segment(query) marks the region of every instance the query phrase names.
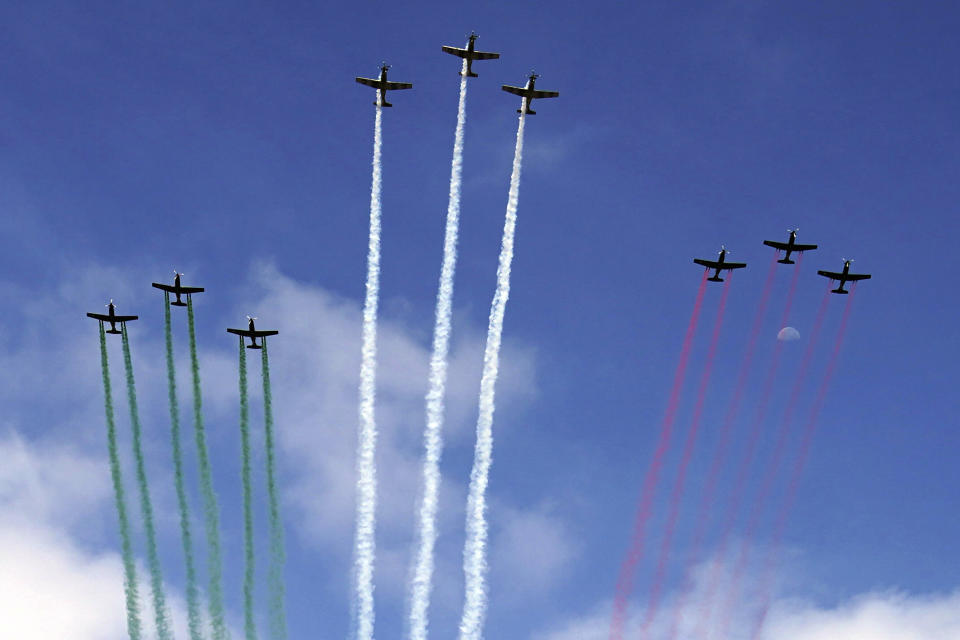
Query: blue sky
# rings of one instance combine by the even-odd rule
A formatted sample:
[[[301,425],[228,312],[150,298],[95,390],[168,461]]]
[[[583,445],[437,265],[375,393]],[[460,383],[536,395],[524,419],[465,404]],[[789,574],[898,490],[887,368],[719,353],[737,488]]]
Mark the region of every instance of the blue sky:
[[[458,85],[458,61],[439,52],[475,29],[479,48],[502,52],[500,61],[477,63],[468,93],[462,223],[455,298],[454,353],[433,628],[436,638],[453,634],[461,600],[462,499],[471,461],[475,398],[512,156],[516,104],[497,85],[522,83],[531,67],[543,75],[537,86],[562,92],[529,119],[491,483],[492,566],[488,637],[553,639],[593,636],[576,626],[604,622],[700,274],[690,258],[711,256],[723,243],[750,266],[735,276],[684,513],[692,514],[771,256],[763,239],[785,239],[788,226],[821,249],[804,257],[791,323],[802,336],[783,351],[795,370],[826,283],[814,273],[849,258],[874,278],[859,287],[837,372],[787,534],[781,589],[783,619],[821,609],[848,613],[869,593],[904,612],[924,598],[950,598],[957,589],[957,363],[960,347],[955,291],[958,184],[959,10],[944,4],[790,2],[644,3],[641,7],[605,1],[534,3],[176,4],[153,8],[57,3],[7,5],[0,10],[0,255],[4,352],[2,444],[26,471],[3,475],[3,537],[63,560],[65,575],[90,576],[84,563],[105,563],[104,594],[121,604],[121,583],[108,572],[119,548],[108,492],[95,327],[82,316],[111,298],[142,320],[130,326],[162,533],[162,559],[173,594],[183,588],[169,471],[160,298],[148,284],[185,270],[185,283],[207,287],[197,306],[213,460],[228,549],[228,603],[239,621],[240,542],[235,343],[222,331],[250,312],[283,332],[272,349],[288,549],[291,637],[338,638],[348,633],[353,454],[373,120],[372,93],[351,80],[391,62],[391,79],[414,82],[384,115],[382,326],[378,409],[383,436],[377,601],[379,638],[402,638],[406,570],[410,558],[428,351],[439,267]],[[709,288],[676,427],[685,432],[719,287]],[[782,267],[760,343],[748,398],[771,355],[789,277]],[[802,406],[809,407],[843,308],[833,299]],[[793,377],[785,364],[773,401],[784,401]],[[41,581],[40,590],[71,601],[76,593]],[[693,526],[682,518],[676,547],[682,552]],[[82,481],[90,490],[83,500],[63,488]],[[26,507],[17,496],[35,496],[41,506]],[[186,329],[178,318],[180,358]]]

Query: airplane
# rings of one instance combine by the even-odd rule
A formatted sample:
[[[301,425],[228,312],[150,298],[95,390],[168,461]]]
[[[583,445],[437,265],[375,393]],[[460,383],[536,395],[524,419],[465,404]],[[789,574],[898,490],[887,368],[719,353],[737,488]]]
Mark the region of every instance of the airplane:
[[[394,106],[386,101],[386,92],[389,90],[398,90],[409,89],[413,87],[412,83],[392,82],[387,81],[387,71],[392,67],[384,62],[380,68],[380,75],[379,79],[373,79],[361,77],[355,77],[356,82],[375,88],[379,91],[379,100],[372,104],[384,107],[390,107]]]
[[[244,337],[249,337],[252,343],[246,346],[249,349],[261,349],[263,345],[257,344],[256,340],[258,337],[262,338],[268,336],[277,335],[279,332],[275,330],[261,331],[256,330],[255,325],[255,317],[247,316],[248,320],[248,330],[228,328],[227,332]]]
[[[138,316],[134,315],[128,316],[119,316],[115,314],[115,305],[111,298],[109,304],[105,305],[108,309],[108,314],[86,313],[88,317],[99,320],[101,323],[105,322],[109,322],[112,327],[104,333],[113,334],[120,334],[123,333],[114,326],[117,322],[122,323],[129,321],[137,320]]]
[[[776,262],[786,264],[796,264],[790,257],[791,253],[796,252],[801,253],[804,251],[817,249],[817,244],[796,244],[796,235],[799,229],[788,229],[789,235],[788,241],[785,243],[767,240],[762,241],[764,245],[772,247],[779,251],[785,251],[786,255],[781,259]]]
[[[736,263],[724,262],[728,252],[723,245],[719,254],[718,260],[713,261],[702,259],[694,259],[694,262],[710,269],[715,269],[714,275],[707,280],[720,283],[724,281],[719,275],[721,270],[732,270],[746,267],[746,263]]]
[[[844,284],[849,281],[858,281],[872,278],[870,274],[853,274],[849,273],[850,266],[853,260],[844,259],[844,264],[843,271],[840,273],[822,270],[818,270],[818,274],[831,279],[840,281],[838,288],[830,291],[839,294],[848,294],[849,292],[843,288]]]
[[[517,110],[518,113],[524,113],[532,115],[537,113],[529,108],[533,99],[552,98],[559,96],[559,92],[551,91],[541,91],[535,90],[535,83],[539,75],[532,71],[524,88],[507,85],[502,85],[502,90],[523,97],[522,108]]]
[[[466,59],[466,72],[461,72],[459,75],[469,77],[478,77],[478,74],[472,72],[471,65],[474,60],[482,60],[499,59],[500,53],[475,51],[475,41],[478,36],[474,31],[469,37],[466,49],[458,48],[450,46],[443,46],[442,50],[447,53]]]
[[[205,288],[199,287],[183,287],[180,283],[181,276],[185,275],[174,270],[175,278],[173,286],[157,283],[152,283],[153,287],[176,295],[176,300],[170,303],[173,306],[187,306],[187,304],[181,301],[181,294],[189,295],[195,293],[203,292]]]

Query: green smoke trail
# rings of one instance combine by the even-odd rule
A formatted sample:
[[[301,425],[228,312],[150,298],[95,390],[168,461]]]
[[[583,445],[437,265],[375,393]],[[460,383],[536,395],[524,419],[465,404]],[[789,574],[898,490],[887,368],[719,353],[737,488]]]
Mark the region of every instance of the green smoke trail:
[[[104,329],[102,321],[99,328],[100,347],[105,403],[109,459],[119,525],[124,573],[124,583],[127,618],[127,627],[130,640],[141,640],[141,623],[139,617],[139,601],[136,572],[131,541],[129,520],[127,514],[121,468],[118,454],[110,378]]]
[[[219,512],[216,495],[213,487],[211,467],[208,454],[203,420],[198,357],[196,344],[195,323],[192,302],[192,297],[188,295],[187,300],[189,343],[191,360],[194,416],[194,427],[200,472],[201,490],[204,506],[205,525],[208,548],[209,598],[209,608],[214,640],[226,640],[230,637],[225,622],[222,585],[222,564],[219,525]]]
[[[283,570],[285,562],[284,535],[282,521],[279,511],[279,500],[276,481],[275,445],[273,431],[272,397],[267,346],[267,340],[264,336],[262,340],[262,371],[266,450],[267,479],[269,506],[270,563],[268,587],[271,637],[275,640],[286,640],[287,634],[284,604],[285,596],[285,589],[283,577]]]
[[[163,579],[158,555],[152,505],[149,490],[142,447],[142,437],[128,334],[124,323],[121,330],[122,344],[126,378],[128,401],[131,418],[133,449],[135,457],[137,477],[139,488],[141,513],[147,541],[147,552],[157,636],[161,640],[172,640],[173,636],[171,631],[163,588]]]
[[[249,414],[245,347],[242,335],[239,341],[239,373],[240,419],[242,470],[245,564],[243,591],[244,597],[245,635],[248,640],[256,640],[256,630],[253,613],[254,567],[253,526],[249,429]]]
[[[188,627],[191,640],[203,640],[202,625],[199,608],[199,596],[196,581],[196,573],[190,526],[189,507],[185,489],[180,432],[179,409],[176,391],[176,384],[172,337],[169,293],[164,291],[164,310],[166,357],[171,429],[175,487],[180,513],[181,536],[185,559],[186,575],[186,590],[188,621]]]

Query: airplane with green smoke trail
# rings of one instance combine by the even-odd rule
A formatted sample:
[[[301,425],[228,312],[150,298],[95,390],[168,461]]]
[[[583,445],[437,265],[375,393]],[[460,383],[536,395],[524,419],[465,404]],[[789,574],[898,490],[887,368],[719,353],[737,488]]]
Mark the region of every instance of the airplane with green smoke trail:
[[[116,323],[120,322],[122,326],[127,322],[137,320],[139,316],[133,315],[123,316],[119,316],[115,314],[116,308],[112,298],[106,306],[108,310],[108,314],[101,314],[89,312],[86,315],[91,318],[96,319],[102,323],[109,322],[111,327],[109,330],[105,330],[105,333],[120,335],[122,332],[116,328]]]
[[[250,338],[251,343],[246,347],[250,349],[262,349],[261,345],[256,342],[257,337],[264,338],[268,336],[277,335],[279,332],[275,330],[265,330],[267,331],[256,330],[255,323],[256,317],[247,316],[248,320],[248,330],[227,328],[227,332],[244,337]]]
[[[195,293],[199,293],[204,292],[204,288],[200,287],[185,287],[181,285],[181,277],[185,275],[174,270],[174,282],[173,286],[154,282],[151,286],[169,293],[173,293],[177,298],[169,304],[173,306],[185,307],[188,305],[180,299],[183,294],[189,296]]]

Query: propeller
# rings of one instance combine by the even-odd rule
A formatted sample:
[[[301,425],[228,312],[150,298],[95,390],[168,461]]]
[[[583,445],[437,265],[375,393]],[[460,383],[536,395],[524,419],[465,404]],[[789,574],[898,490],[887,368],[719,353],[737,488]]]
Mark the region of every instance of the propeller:
[[[382,61],[380,66],[381,70],[388,70],[392,67],[384,61]]]
[[[259,318],[255,317],[252,317],[248,315],[246,316],[248,320],[255,320]]]

